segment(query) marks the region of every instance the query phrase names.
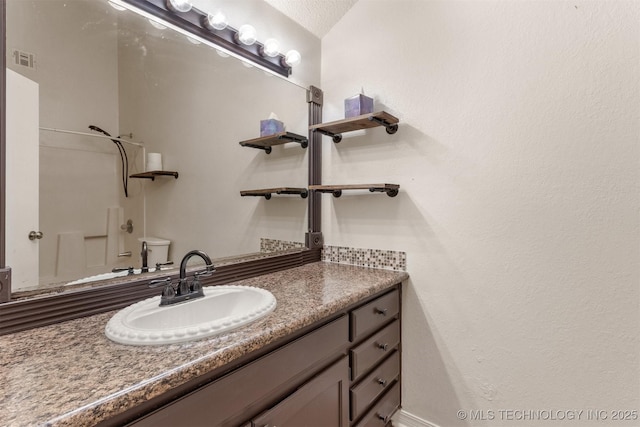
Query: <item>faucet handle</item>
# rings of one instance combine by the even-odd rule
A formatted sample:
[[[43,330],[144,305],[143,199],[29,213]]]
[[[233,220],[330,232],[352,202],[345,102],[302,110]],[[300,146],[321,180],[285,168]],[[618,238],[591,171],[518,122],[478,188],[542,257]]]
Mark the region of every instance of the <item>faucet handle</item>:
[[[120,272],[127,271],[129,276],[134,274],[134,267],[132,266],[128,266],[130,267],[116,267],[112,269],[112,272]]]
[[[165,277],[167,278],[156,279],[149,282],[148,286],[149,288],[153,288],[163,286],[169,286],[173,283],[171,283],[171,278],[169,277]]]
[[[208,277],[212,276],[213,272],[215,272],[215,269],[211,270],[209,270],[210,265],[209,267],[208,265],[206,270],[199,271],[194,273],[194,276],[196,280],[203,277]],[[212,264],[211,267],[213,266]]]
[[[191,292],[201,293],[203,292],[202,288],[202,284],[200,282],[200,278],[212,276],[213,271],[206,270],[205,270],[194,273],[194,279],[191,284],[190,287]]]
[[[161,263],[156,263],[156,267],[155,271],[161,271],[161,267],[167,266],[169,265],[173,265],[173,261],[167,261],[169,262]]]
[[[173,286],[172,287],[172,282],[170,276],[165,278],[153,280],[149,282],[148,287],[153,288],[157,287],[164,286],[162,293],[162,300],[170,299],[176,296],[176,292]]]
[[[214,266],[214,264],[205,264],[205,270],[201,271],[195,273],[196,276],[205,277],[211,276],[213,272],[217,271],[216,270]]]

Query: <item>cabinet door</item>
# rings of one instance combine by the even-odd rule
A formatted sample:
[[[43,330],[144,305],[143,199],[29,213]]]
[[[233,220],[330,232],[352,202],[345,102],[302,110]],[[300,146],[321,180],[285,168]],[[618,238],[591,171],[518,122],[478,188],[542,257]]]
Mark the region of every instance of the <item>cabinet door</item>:
[[[317,376],[312,379],[274,407],[254,419],[252,427],[325,427],[329,426],[342,427],[348,427],[348,388],[349,382],[347,357],[343,358]]]
[[[278,401],[278,397],[287,393],[301,383],[314,372],[318,372],[339,354],[343,354],[348,341],[348,316],[343,316],[219,379],[169,404],[134,422],[129,426],[142,427],[167,427],[186,426],[193,427],[224,426],[237,426],[239,417],[243,422]]]

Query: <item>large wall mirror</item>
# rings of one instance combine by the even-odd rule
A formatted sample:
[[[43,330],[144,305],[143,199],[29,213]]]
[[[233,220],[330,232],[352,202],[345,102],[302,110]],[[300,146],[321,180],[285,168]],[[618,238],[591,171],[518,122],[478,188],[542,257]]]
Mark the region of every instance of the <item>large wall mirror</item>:
[[[239,196],[242,189],[307,186],[308,150],[295,143],[276,146],[271,153],[240,146],[239,142],[260,136],[260,121],[274,113],[291,132],[307,135],[307,89],[265,72],[168,29],[163,29],[131,11],[118,11],[102,0],[6,0],[7,116],[6,264],[12,268],[12,292],[23,297],[70,285],[81,286],[111,278],[113,268],[141,267],[141,241],[148,241],[150,251],[176,264],[189,249],[204,249],[218,264],[240,257],[303,249],[307,220],[307,200],[295,195],[271,198]],[[179,173],[150,179],[129,177],[144,172],[151,153],[161,154],[162,169]],[[100,129],[121,140],[119,145],[103,135]],[[168,255],[162,256],[167,241]]]

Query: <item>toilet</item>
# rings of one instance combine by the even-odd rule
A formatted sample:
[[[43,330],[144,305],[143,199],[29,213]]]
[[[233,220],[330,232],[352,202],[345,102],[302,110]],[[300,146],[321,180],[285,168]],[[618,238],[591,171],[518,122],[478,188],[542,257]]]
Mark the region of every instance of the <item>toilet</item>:
[[[160,239],[162,238],[147,236],[149,237],[142,237],[137,240],[142,244],[145,240],[147,243],[147,264],[150,269],[153,269],[158,263],[162,264],[168,262],[168,252],[170,244],[170,240]]]

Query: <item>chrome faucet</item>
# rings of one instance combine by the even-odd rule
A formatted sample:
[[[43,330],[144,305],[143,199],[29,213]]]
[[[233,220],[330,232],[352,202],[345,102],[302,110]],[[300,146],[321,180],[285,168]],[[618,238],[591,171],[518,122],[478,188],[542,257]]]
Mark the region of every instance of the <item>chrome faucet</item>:
[[[192,250],[185,255],[182,260],[180,266],[180,280],[186,279],[186,267],[188,262],[190,258],[194,256],[198,256],[204,260],[206,264],[206,272],[213,272],[213,265],[212,261],[208,255],[204,252],[199,250]]]
[[[142,262],[141,273],[144,273],[149,272],[148,263],[148,246],[146,241],[142,241],[142,248],[141,252]]]
[[[149,285],[151,287],[164,286],[160,302],[160,306],[169,305],[197,298],[205,296],[200,281],[200,277],[206,277],[211,275],[215,269],[210,257],[204,252],[199,250],[192,250],[185,255],[182,260],[180,266],[180,272],[179,281],[174,288],[170,277],[151,281]],[[194,279],[189,283],[187,276],[186,269],[189,259],[194,256],[198,256],[206,262],[205,270],[194,273]]]

